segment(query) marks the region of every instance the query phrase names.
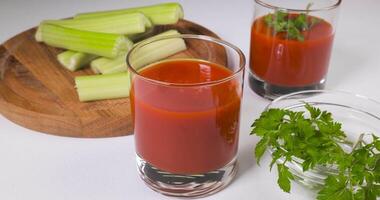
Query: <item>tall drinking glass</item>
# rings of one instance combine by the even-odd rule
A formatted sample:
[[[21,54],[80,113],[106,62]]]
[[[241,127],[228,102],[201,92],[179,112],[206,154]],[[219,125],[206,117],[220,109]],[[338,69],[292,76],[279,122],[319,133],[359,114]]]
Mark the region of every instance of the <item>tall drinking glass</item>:
[[[252,90],[258,94],[266,98],[273,99],[279,96],[293,92],[304,90],[323,89],[325,84],[333,43],[336,26],[337,16],[338,10],[341,0],[320,0],[316,1],[308,0],[255,0],[255,12],[251,30],[250,63],[249,83]]]
[[[219,191],[231,181],[236,172],[236,153],[237,155],[241,103],[245,60],[243,53],[237,47],[224,41],[206,36],[190,35],[180,35],[162,37],[138,44],[127,54],[127,62],[132,82],[130,99],[131,99],[138,171],[140,176],[150,188],[165,195],[187,197],[196,197],[208,195]]]

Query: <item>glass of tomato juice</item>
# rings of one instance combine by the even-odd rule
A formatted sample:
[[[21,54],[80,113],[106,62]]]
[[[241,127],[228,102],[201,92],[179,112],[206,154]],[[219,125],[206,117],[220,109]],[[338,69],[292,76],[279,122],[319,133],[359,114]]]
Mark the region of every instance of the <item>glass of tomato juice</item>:
[[[332,48],[336,25],[338,9],[342,0],[320,0],[316,1],[308,0],[255,0],[255,12],[251,30],[250,63],[249,84],[251,89],[258,94],[269,99],[273,99],[279,96],[293,92],[304,90],[324,89]]]
[[[178,35],[161,37],[137,44],[127,55],[127,63],[131,78],[131,91],[130,96],[134,130],[138,172],[140,176],[150,188],[165,195],[185,197],[200,197],[212,194],[224,188],[232,179],[236,173],[236,158],[238,146],[238,140],[245,58],[241,50],[229,43],[212,37],[195,35]]]

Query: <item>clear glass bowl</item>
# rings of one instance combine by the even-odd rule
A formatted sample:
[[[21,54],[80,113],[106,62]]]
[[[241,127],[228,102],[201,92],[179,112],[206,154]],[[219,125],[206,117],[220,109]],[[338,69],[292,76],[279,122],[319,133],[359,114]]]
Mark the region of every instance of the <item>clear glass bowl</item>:
[[[307,91],[298,92],[283,96],[276,99],[268,105],[266,109],[275,108],[287,109],[294,111],[306,111],[304,104],[308,103],[323,110],[326,110],[332,113],[334,120],[342,123],[342,130],[346,133],[348,141],[351,141],[354,145],[362,133],[368,133],[364,136],[364,140],[369,139],[369,134],[374,134],[380,136],[380,103],[376,101],[363,96],[341,91],[315,90]],[[303,185],[313,189],[317,189],[324,184],[324,180],[328,175],[337,173],[335,166],[317,166],[312,170],[303,173],[302,164],[303,160],[299,158],[294,158],[295,162],[287,162],[287,165],[297,181]],[[352,149],[352,145],[342,144],[345,150],[349,151]],[[283,162],[283,159],[279,159],[278,162]],[[271,149],[270,152],[274,152]]]

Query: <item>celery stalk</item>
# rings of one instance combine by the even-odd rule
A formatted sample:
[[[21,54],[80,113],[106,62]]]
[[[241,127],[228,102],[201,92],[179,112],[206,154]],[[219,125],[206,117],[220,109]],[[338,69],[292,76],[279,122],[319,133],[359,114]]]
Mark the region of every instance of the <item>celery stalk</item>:
[[[88,64],[93,60],[99,56],[84,53],[80,52],[70,51],[66,51],[59,54],[58,54],[57,58],[60,63],[67,69],[71,71],[75,71],[83,67]]]
[[[133,68],[137,70],[144,66],[149,64],[160,60],[173,55],[179,52],[183,51],[187,49],[185,41],[181,38],[172,38],[170,39],[166,39],[154,42],[155,43],[149,43],[143,46],[130,56],[130,63]],[[158,38],[158,37],[174,35],[181,34],[174,30],[170,30],[147,39],[143,41],[145,42]]]
[[[98,58],[94,60],[90,63],[91,68],[94,73],[99,74],[101,73],[99,69],[99,67],[109,62],[111,62],[109,61],[113,59],[111,59],[103,57],[99,57],[101,58]]]
[[[122,56],[118,56],[118,57],[113,59],[103,58],[99,58],[100,61],[94,60],[93,63],[91,63],[92,68],[95,68],[95,70],[102,74],[109,74],[128,71],[128,69],[126,65],[126,56],[124,55]]]
[[[124,13],[126,14],[103,16],[105,17],[97,18],[71,19],[61,20],[46,20],[41,23],[52,24],[70,28],[88,31],[107,33],[122,34],[134,34],[146,32],[146,28],[152,27],[152,24],[149,19],[140,13]]]
[[[147,63],[151,63],[158,60],[165,58],[178,52],[186,49],[186,45],[184,43],[183,39],[169,39],[171,40],[159,41],[160,45],[155,45],[154,47],[160,50],[152,54],[149,49],[145,52],[141,52],[141,50],[137,50],[139,55],[144,54],[144,61],[142,64]],[[99,73],[106,74],[116,73],[120,72],[124,72],[128,70],[126,63],[126,55],[121,55],[114,59],[99,58],[91,62],[91,66],[94,71]],[[168,36],[181,35],[177,30],[169,30],[162,33],[142,41],[143,42],[149,40],[153,40],[159,37]],[[137,62],[142,62],[141,60]]]
[[[110,85],[112,86],[116,85],[114,84],[115,82],[126,81],[122,83],[126,83],[130,81],[129,80],[124,78],[128,76],[128,73],[126,72],[122,73],[117,73],[110,75],[91,75],[79,76],[75,77],[75,82],[76,88],[82,88],[97,87],[101,87]]]
[[[103,17],[111,15],[118,15],[126,13],[141,12],[151,20],[154,25],[159,25],[172,24],[177,23],[178,20],[183,18],[184,14],[182,6],[178,3],[162,3],[164,4],[159,4],[148,6],[132,8],[116,10],[85,13],[77,14],[74,18],[78,19],[91,18],[96,18]]]
[[[135,42],[135,43],[148,38],[154,36],[155,32],[155,31],[154,27],[147,29],[144,33],[132,34],[126,36],[132,41]]]
[[[88,88],[79,88],[78,87],[77,92],[79,96],[79,100],[82,102],[92,101],[101,100],[111,99],[124,98],[129,96],[129,89],[126,89],[126,87],[124,84],[123,87],[117,86],[119,87],[108,87]]]
[[[117,34],[102,33],[86,31],[79,30],[75,29],[67,28],[55,25],[44,23],[40,25],[36,34],[36,40],[44,42],[49,45],[52,46],[90,54],[113,58],[114,58],[129,50],[133,44],[128,38],[123,35]]]
[[[178,31],[174,29],[171,29],[166,31],[153,36],[142,41],[140,42],[146,42],[150,40],[154,40],[160,37],[169,36],[176,36],[181,35]]]
[[[76,87],[79,98],[79,100],[83,102],[86,101],[91,101],[107,99],[111,99],[129,97],[130,83],[129,73],[125,72],[124,73],[120,73],[104,75],[100,75],[80,76],[75,78]]]

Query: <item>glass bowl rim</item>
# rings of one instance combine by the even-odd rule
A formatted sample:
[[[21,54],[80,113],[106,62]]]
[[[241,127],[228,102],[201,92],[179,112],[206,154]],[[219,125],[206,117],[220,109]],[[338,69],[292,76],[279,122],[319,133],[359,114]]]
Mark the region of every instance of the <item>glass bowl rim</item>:
[[[268,110],[273,105],[283,100],[289,99],[291,97],[298,95],[309,95],[317,93],[326,93],[338,95],[349,95],[353,97],[357,98],[374,103],[375,104],[380,107],[380,101],[370,98],[366,96],[351,92],[342,90],[303,90],[305,91],[300,91],[291,93],[278,97],[272,101],[265,107],[264,111]],[[378,117],[380,121],[380,116],[378,116]]]
[[[126,61],[128,69],[132,74],[137,76],[143,80],[159,85],[171,87],[191,87],[210,86],[219,84],[227,82],[234,79],[242,72],[244,73],[246,63],[246,59],[244,54],[241,49],[229,42],[213,37],[204,35],[188,34],[180,34],[182,35],[163,36],[159,36],[153,39],[148,39],[144,41],[138,43],[131,48],[127,54]],[[133,68],[129,60],[131,56],[135,50],[155,42],[170,39],[176,39],[174,38],[191,39],[201,40],[218,44],[222,46],[230,48],[238,54],[239,60],[239,68],[227,77],[217,80],[198,83],[185,84],[177,83],[172,83],[148,78],[142,75],[137,71]],[[207,62],[209,61],[204,60]]]

